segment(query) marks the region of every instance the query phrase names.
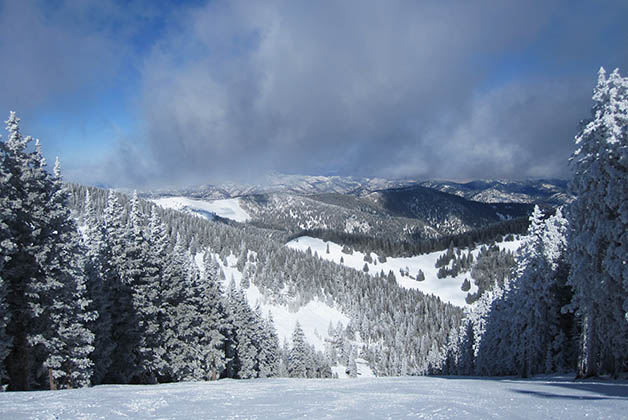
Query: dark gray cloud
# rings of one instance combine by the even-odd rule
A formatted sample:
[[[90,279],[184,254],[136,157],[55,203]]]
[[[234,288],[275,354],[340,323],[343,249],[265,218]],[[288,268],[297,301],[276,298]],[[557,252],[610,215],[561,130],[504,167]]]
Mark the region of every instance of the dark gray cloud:
[[[25,12],[41,37],[55,42],[37,42],[38,50],[54,65],[51,77],[34,70],[44,61],[35,60],[25,71],[33,71],[36,84],[20,87],[33,95],[56,96],[60,90],[80,88],[94,78],[107,79],[125,56],[138,64],[140,85],[137,101],[137,132],[127,133],[119,139],[119,150],[110,163],[89,174],[118,185],[207,183],[228,180],[252,181],[269,170],[292,173],[408,177],[491,177],[564,176],[578,120],[587,116],[595,73],[601,64],[610,67],[627,65],[625,19],[628,14],[625,2],[578,3],[563,1],[500,2],[328,1],[285,1],[215,1],[178,10],[168,16],[165,28],[147,55],[137,55],[132,23],[153,20],[150,3],[137,3],[127,19],[119,2],[107,3],[101,24],[64,30],[28,8]],[[71,64],[55,59],[64,44],[72,51],[99,51],[77,55]],[[94,14],[93,2],[84,13]],[[18,42],[14,53],[21,54]]]
[[[533,8],[461,2],[443,8],[442,3],[419,2],[359,2],[276,2],[253,6],[248,2],[210,5],[189,15],[182,30],[159,45],[144,66],[145,82],[143,104],[147,125],[146,137],[159,168],[168,168],[167,179],[177,182],[208,182],[218,178],[250,178],[269,170],[292,172],[411,176],[444,176],[449,160],[473,167],[475,162],[463,163],[438,145],[457,145],[455,152],[488,147],[485,138],[461,138],[466,119],[477,118],[473,91],[486,79],[489,58],[508,48],[520,48],[533,41],[536,33],[547,24],[554,10],[541,2]],[[448,169],[457,174],[466,173],[462,167]]]

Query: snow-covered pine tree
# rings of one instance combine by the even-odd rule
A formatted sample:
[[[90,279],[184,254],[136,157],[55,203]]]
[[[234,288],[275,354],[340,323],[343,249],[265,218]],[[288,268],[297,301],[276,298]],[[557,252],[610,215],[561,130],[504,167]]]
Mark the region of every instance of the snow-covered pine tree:
[[[194,318],[191,326],[196,334],[188,344],[192,345],[196,358],[195,363],[196,369],[193,373],[193,379],[200,380],[216,380],[225,367],[225,336],[227,328],[224,298],[217,279],[218,273],[217,266],[210,252],[205,252],[203,259],[203,269],[199,276],[192,276],[189,283],[188,296],[186,301],[192,311],[189,315],[190,320]]]
[[[7,309],[9,320],[6,331],[12,340],[11,350],[5,361],[9,382],[9,388],[15,390],[29,390],[34,385],[32,367],[35,362],[32,347],[28,341],[34,329],[31,325],[35,316],[31,308],[35,307],[38,295],[30,290],[30,283],[36,279],[36,266],[33,251],[24,245],[34,242],[34,227],[28,223],[30,211],[32,204],[29,199],[31,154],[27,150],[32,137],[23,137],[19,129],[19,120],[13,111],[6,122],[9,136],[3,147],[3,157],[2,162],[5,174],[4,179],[7,183],[3,185],[3,192],[11,205],[11,213],[4,212],[4,222],[8,226],[9,234],[15,247],[9,260],[5,261],[1,275],[7,286]]]
[[[3,384],[7,378],[4,362],[10,350],[12,342],[11,337],[7,334],[6,330],[10,317],[7,301],[8,288],[7,283],[3,280],[2,275],[4,263],[10,259],[15,247],[9,226],[14,216],[13,208],[10,197],[15,195],[10,192],[11,186],[9,182],[10,175],[6,169],[4,161],[6,156],[5,143],[0,141],[0,391],[3,387]]]
[[[347,369],[347,374],[352,378],[356,378],[358,373],[357,370],[357,365],[355,360],[356,356],[356,352],[355,347],[352,352],[350,354]]]
[[[290,350],[288,361],[288,372],[291,378],[303,378],[307,377],[307,370],[310,363],[310,358],[308,346],[305,339],[304,333],[298,321],[297,320],[292,336],[292,346]]]
[[[122,273],[123,280],[130,288],[133,295],[133,309],[137,317],[139,329],[139,340],[135,349],[137,357],[137,372],[131,380],[137,383],[154,383],[165,368],[164,356],[165,352],[160,335],[159,314],[161,310],[162,302],[160,283],[162,268],[162,261],[158,259],[152,251],[153,247],[148,238],[144,228],[143,217],[136,191],[134,191],[131,201],[131,207],[126,232],[125,262]]]
[[[228,328],[225,297],[221,287],[219,276],[219,265],[210,253],[206,252],[204,256],[204,268],[203,273],[204,291],[203,295],[205,300],[204,304],[206,308],[205,323],[206,340],[207,340],[204,359],[206,362],[210,380],[215,380],[220,376],[226,365],[225,347]]]
[[[83,261],[88,296],[91,302],[88,310],[98,312],[98,316],[87,325],[94,335],[93,350],[90,356],[94,366],[92,384],[100,384],[104,378],[111,364],[112,353],[116,346],[111,340],[111,304],[103,282],[104,257],[104,235],[102,222],[98,219],[88,188],[85,195],[83,222],[83,245],[86,250]]]
[[[116,347],[112,353],[111,365],[103,381],[107,383],[128,383],[139,374],[139,363],[137,351],[141,339],[138,319],[133,300],[134,294],[132,286],[128,281],[130,276],[124,271],[127,264],[126,252],[129,235],[126,225],[123,221],[124,211],[115,192],[111,189],[108,194],[106,207],[104,213],[104,230],[103,287],[111,305],[111,335],[110,342]]]
[[[229,298],[232,314],[233,312],[233,329],[235,333],[236,340],[235,351],[235,362],[237,377],[242,379],[257,378],[259,346],[255,332],[257,327],[255,314],[249,305],[241,289],[233,287],[229,291]]]
[[[239,367],[239,361],[237,357],[237,352],[236,348],[238,344],[238,338],[235,325],[236,323],[236,312],[234,308],[232,296],[234,295],[236,287],[233,275],[231,276],[225,298],[226,325],[227,329],[225,337],[226,337],[225,346],[225,358],[226,364],[224,374],[225,377],[232,378],[236,378]]]
[[[512,319],[512,342],[517,344],[514,356],[520,368],[520,375],[524,377],[544,372],[546,354],[551,342],[553,334],[557,333],[557,319],[556,304],[550,292],[551,280],[551,272],[545,259],[543,238],[544,228],[543,213],[536,205],[530,219],[530,225],[528,234],[519,252],[519,257],[516,280],[512,288],[516,295],[514,306],[517,310]]]
[[[607,79],[605,71],[601,67],[593,97],[592,117],[581,124],[581,129],[575,138],[577,148],[570,159],[574,172],[571,188],[576,197],[569,210],[570,227],[569,246],[569,259],[571,263],[569,282],[574,291],[573,306],[582,323],[580,358],[578,369],[580,376],[591,376],[606,372],[615,375],[628,369],[628,265],[626,259],[628,250],[628,78],[623,78],[616,69]]]
[[[38,141],[33,151],[27,150],[32,138],[22,136],[19,129],[19,119],[11,112],[7,125],[9,136],[7,143],[3,145],[2,165],[7,176],[4,188],[11,206],[11,218],[4,221],[16,247],[0,273],[7,286],[7,312],[11,316],[6,330],[12,341],[12,349],[5,362],[8,372],[10,389],[27,390],[36,387],[71,387],[88,385],[91,374],[91,362],[88,357],[93,337],[85,325],[90,315],[85,311],[88,304],[82,271],[77,263],[82,252],[79,246],[78,232],[68,207],[68,195],[61,182],[58,164],[54,176],[47,172]]]
[[[263,353],[263,357],[260,358],[260,377],[271,377],[279,375],[280,353],[280,348],[279,339],[275,327],[271,311],[269,311],[268,315],[265,321],[263,321],[264,327],[264,331],[262,348],[264,349]]]
[[[164,330],[166,355],[168,369],[167,373],[168,379],[179,381],[184,380],[198,380],[203,379],[204,372],[199,354],[200,341],[204,333],[202,326],[202,318],[199,310],[198,291],[199,274],[191,257],[187,251],[181,235],[177,233],[177,239],[170,259],[164,271],[163,287],[162,291],[163,305],[162,309],[166,312],[166,326]]]
[[[57,160],[52,178],[47,172],[41,181],[47,180],[48,200],[40,206],[47,217],[46,226],[41,228],[41,233],[45,233],[46,241],[41,244],[38,254],[38,262],[45,277],[46,286],[41,291],[46,294],[47,305],[42,305],[40,317],[43,331],[32,342],[41,345],[45,354],[43,365],[48,371],[51,388],[61,387],[70,388],[89,385],[92,374],[93,364],[89,357],[93,349],[92,343],[95,336],[86,326],[99,315],[95,312],[87,312],[89,305],[83,268],[79,263],[84,253],[77,227],[68,206],[69,194],[62,184],[59,161]],[[43,166],[44,161],[38,147],[35,154],[40,157]]]

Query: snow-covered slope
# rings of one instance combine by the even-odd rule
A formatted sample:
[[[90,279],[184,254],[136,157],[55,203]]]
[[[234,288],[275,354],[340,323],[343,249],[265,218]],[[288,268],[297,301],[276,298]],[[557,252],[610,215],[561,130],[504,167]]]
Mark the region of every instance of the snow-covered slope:
[[[325,259],[340,264],[342,259],[344,265],[361,271],[366,264],[370,274],[378,274],[383,270],[386,275],[391,270],[395,275],[398,283],[403,287],[413,289],[418,289],[427,294],[433,294],[457,306],[466,306],[465,298],[468,293],[462,291],[460,287],[465,277],[469,277],[469,272],[453,277],[437,278],[437,269],[435,265],[437,259],[447,251],[440,251],[418,256],[399,258],[387,258],[385,262],[380,262],[377,254],[371,253],[372,264],[364,261],[364,253],[355,250],[352,254],[346,254],[342,252],[342,246],[332,242],[326,242],[320,239],[304,236],[288,242],[286,246],[298,250],[306,252],[310,250]],[[514,251],[518,249],[521,241],[499,242],[500,248]],[[420,269],[425,275],[425,281],[416,281],[416,276]],[[401,276],[401,271],[409,272],[409,276]],[[473,293],[478,289],[474,286],[469,292]],[[479,250],[473,251],[475,258]],[[326,252],[329,246],[329,253]]]
[[[328,336],[328,327],[331,322],[334,327],[339,322],[346,326],[349,321],[349,317],[338,310],[322,302],[315,300],[300,308],[296,311],[291,311],[286,305],[274,305],[267,302],[256,285],[252,282],[245,292],[249,304],[253,308],[259,305],[264,316],[271,312],[278,335],[282,344],[286,340],[291,344],[291,337],[297,321],[300,323],[309,344],[314,345],[317,350],[323,351],[325,340]],[[232,278],[237,287],[241,288],[242,273],[236,267],[236,259],[233,255],[227,258],[227,264],[219,261],[220,267],[225,274],[223,289],[227,287]],[[201,267],[202,255],[198,254],[196,259],[200,269]]]
[[[371,419],[625,419],[628,408],[628,383],[624,381],[604,381],[596,380],[577,382],[565,377],[550,377],[525,380],[508,378],[399,377],[344,380],[322,379],[279,379],[223,380],[213,382],[179,383],[156,385],[108,385],[72,390],[32,392],[0,392],[0,418],[13,420],[28,419],[195,419],[292,419],[298,418],[358,420]]]
[[[187,197],[176,196],[174,197],[166,197],[150,200],[164,208],[169,208],[201,216],[210,219],[215,215],[239,222],[245,222],[251,219],[249,215],[241,206],[238,198],[208,201],[192,199]]]

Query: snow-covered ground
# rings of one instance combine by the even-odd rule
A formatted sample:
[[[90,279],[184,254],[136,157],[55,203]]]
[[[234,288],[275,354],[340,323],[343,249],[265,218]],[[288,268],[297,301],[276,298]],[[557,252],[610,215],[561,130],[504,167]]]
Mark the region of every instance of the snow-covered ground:
[[[551,377],[531,380],[427,377],[403,377],[329,380],[293,379],[223,380],[215,382],[184,383],[156,385],[108,385],[76,390],[0,393],[0,418],[13,420],[30,419],[282,419],[310,418],[317,419],[455,419],[626,419],[628,411],[628,383],[596,381],[574,382],[567,378]]]
[[[250,216],[241,206],[238,198],[208,201],[191,199],[186,197],[165,197],[152,200],[156,204],[164,208],[169,208],[198,215],[207,218],[211,218],[212,214],[239,222],[245,222],[250,220]]]
[[[387,274],[391,269],[396,277],[398,283],[403,287],[413,289],[418,289],[427,294],[434,294],[443,300],[459,306],[466,306],[465,298],[468,293],[461,290],[462,281],[466,278],[470,278],[470,273],[463,273],[455,277],[446,277],[440,280],[437,276],[436,260],[447,251],[440,251],[418,256],[398,258],[387,258],[386,262],[379,262],[379,257],[374,252],[370,255],[375,263],[368,263],[369,274],[378,274],[382,270]],[[323,258],[340,264],[341,257],[344,265],[361,271],[365,263],[364,258],[365,254],[356,250],[350,255],[342,253],[342,246],[332,242],[326,242],[321,239],[304,236],[288,242],[285,246],[305,252],[309,248]],[[499,248],[514,251],[520,246],[521,242],[515,241],[498,243]],[[425,280],[421,282],[414,280],[420,268],[424,272]],[[407,270],[410,276],[401,276],[400,270]],[[478,290],[474,284],[469,292],[473,293]],[[477,258],[479,247],[473,253]],[[329,245],[329,253],[326,252]]]

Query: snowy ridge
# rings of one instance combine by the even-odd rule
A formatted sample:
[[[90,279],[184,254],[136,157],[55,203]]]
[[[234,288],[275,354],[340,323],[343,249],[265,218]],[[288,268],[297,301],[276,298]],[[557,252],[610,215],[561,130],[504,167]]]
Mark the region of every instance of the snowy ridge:
[[[188,188],[172,190],[157,190],[146,194],[153,196],[162,194],[166,195],[183,196],[206,199],[221,199],[239,197],[249,195],[279,193],[288,193],[300,195],[310,195],[326,193],[353,194],[357,195],[382,189],[393,188],[417,184],[416,180],[393,180],[378,178],[373,178],[337,176],[318,176],[275,174],[262,178],[258,184],[248,184],[226,183],[215,185],[202,185]]]
[[[475,180],[467,182],[460,182],[444,180],[432,180],[421,182],[420,185],[475,201],[487,203],[530,203],[547,204],[555,206],[563,205],[571,202],[575,198],[568,192],[567,181],[558,179],[532,179],[520,181],[485,179],[487,180]]]
[[[177,196],[175,197],[165,197],[151,200],[156,204],[163,208],[173,209],[184,212],[197,215],[207,219],[211,219],[213,215],[239,222],[247,222],[252,217],[241,207],[239,199],[226,199],[209,201],[192,199],[187,197]]]
[[[340,264],[342,259],[342,264],[357,270],[362,270],[366,264],[371,275],[378,274],[383,270],[386,275],[390,270],[395,274],[398,284],[403,287],[410,289],[417,289],[427,294],[432,294],[444,301],[462,307],[468,306],[465,300],[467,292],[461,290],[460,286],[465,278],[470,277],[469,273],[464,273],[454,277],[437,278],[436,260],[448,251],[439,251],[419,256],[395,258],[390,257],[381,263],[378,254],[371,253],[372,264],[364,261],[365,254],[354,250],[352,254],[346,254],[342,252],[342,246],[332,242],[326,242],[320,239],[304,236],[288,242],[286,246],[299,251],[316,253],[321,258]],[[502,249],[516,251],[522,242],[516,240],[497,244]],[[420,269],[425,276],[425,281],[417,281],[416,276]],[[469,292],[473,293],[477,291],[477,287],[474,284]],[[409,272],[409,276],[400,276],[401,271]],[[478,249],[472,252],[477,258]],[[329,253],[326,252],[329,246]]]

